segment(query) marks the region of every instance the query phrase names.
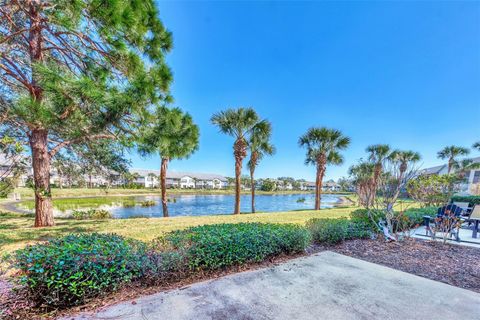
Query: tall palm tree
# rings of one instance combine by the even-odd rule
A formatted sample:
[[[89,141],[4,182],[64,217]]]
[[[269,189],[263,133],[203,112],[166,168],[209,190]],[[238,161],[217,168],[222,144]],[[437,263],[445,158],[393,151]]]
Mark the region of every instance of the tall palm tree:
[[[320,128],[314,127],[309,129],[306,133],[299,138],[299,146],[307,148],[306,158],[305,163],[315,165],[316,167],[316,187],[315,210],[319,210],[321,203],[321,188],[327,165],[338,165],[343,163],[343,158],[340,154],[339,151],[347,148],[350,143],[350,139],[342,134],[339,130],[322,127]]]
[[[240,204],[241,182],[241,172],[244,158],[247,156],[247,150],[249,137],[252,133],[254,127],[261,121],[253,108],[243,108],[241,107],[237,109],[228,109],[214,114],[211,118],[211,122],[219,128],[222,133],[235,137],[234,148],[235,168],[235,203],[234,214],[240,214]]]
[[[391,161],[399,163],[399,179],[402,180],[408,168],[409,164],[415,163],[421,160],[421,156],[418,152],[410,151],[395,150],[388,156]]]
[[[380,175],[382,174],[385,160],[387,160],[390,154],[390,146],[386,144],[377,144],[375,145],[371,145],[366,148],[366,152],[369,153],[368,160],[374,164],[374,171],[372,183],[371,185],[373,189],[369,200],[370,204],[373,204],[374,199],[375,201],[376,191],[378,186]]]
[[[247,165],[250,171],[251,189],[251,209],[252,213],[255,213],[255,183],[254,176],[255,170],[259,162],[264,156],[269,155],[273,155],[275,152],[275,147],[270,143],[271,133],[271,123],[266,120],[264,120],[255,125],[249,140],[248,145],[250,152],[250,158]]]
[[[141,154],[148,155],[159,153],[161,159],[160,178],[162,206],[164,218],[169,216],[168,211],[166,189],[166,177],[169,161],[176,159],[183,159],[188,157],[198,149],[199,143],[199,128],[193,121],[192,117],[178,108],[169,108],[162,106],[157,108],[152,120],[151,125],[144,128],[140,135],[139,142],[139,150]]]
[[[449,159],[448,160],[448,172],[447,172],[449,175],[454,166],[457,160],[456,159],[457,157],[467,155],[469,154],[470,150],[467,148],[452,145],[446,147],[437,153],[437,157],[443,160]]]

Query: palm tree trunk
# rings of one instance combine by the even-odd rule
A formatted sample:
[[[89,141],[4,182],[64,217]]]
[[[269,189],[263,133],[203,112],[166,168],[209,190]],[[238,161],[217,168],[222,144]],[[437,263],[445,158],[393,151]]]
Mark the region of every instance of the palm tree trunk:
[[[320,210],[321,204],[321,198],[323,179],[325,171],[325,167],[321,165],[320,164],[317,168],[316,188],[315,208],[315,210]]]
[[[166,188],[166,175],[168,163],[168,158],[162,158],[161,161],[160,179],[161,181],[161,198],[162,204],[163,214],[164,218],[169,216],[168,211],[167,201]]]
[[[241,186],[241,177],[242,159],[238,158],[235,161],[235,179],[236,177],[235,186],[235,203],[234,214],[240,214],[240,206]]]
[[[255,213],[255,187],[254,174],[255,168],[253,167],[251,168],[250,169],[251,189],[251,212],[254,213]]]

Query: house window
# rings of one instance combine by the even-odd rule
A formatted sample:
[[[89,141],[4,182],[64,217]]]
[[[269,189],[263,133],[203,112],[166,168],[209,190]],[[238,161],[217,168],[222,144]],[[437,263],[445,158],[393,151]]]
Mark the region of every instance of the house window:
[[[474,172],[473,182],[471,183],[475,184],[480,183],[480,170],[478,170]]]

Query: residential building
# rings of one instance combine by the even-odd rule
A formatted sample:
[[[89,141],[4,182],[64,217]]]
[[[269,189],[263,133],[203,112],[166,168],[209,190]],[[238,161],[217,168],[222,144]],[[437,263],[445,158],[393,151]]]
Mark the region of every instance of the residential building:
[[[208,173],[186,172],[167,171],[166,184],[167,188],[202,189],[225,189],[228,185],[227,179],[221,175]],[[147,188],[158,187],[159,185],[159,180],[160,172],[157,170],[133,169],[129,171],[138,175],[134,182],[140,184],[141,184]]]
[[[465,177],[465,181],[460,187],[460,192],[475,195],[480,195],[480,169],[470,170],[470,171],[466,172]],[[420,170],[420,174],[427,175],[432,175],[434,174],[439,175],[443,175],[448,173],[448,164],[441,165]],[[475,163],[480,163],[480,157],[470,159]]]

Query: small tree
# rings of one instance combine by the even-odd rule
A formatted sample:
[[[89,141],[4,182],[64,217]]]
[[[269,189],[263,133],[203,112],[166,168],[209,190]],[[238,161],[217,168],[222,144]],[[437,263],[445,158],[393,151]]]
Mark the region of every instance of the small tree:
[[[271,126],[270,122],[266,121],[260,121],[254,128],[248,142],[248,146],[250,150],[250,158],[248,162],[248,167],[250,172],[251,190],[251,209],[252,213],[255,213],[255,181],[254,176],[256,168],[258,164],[263,157],[267,155],[273,155],[275,152],[275,147],[270,143],[271,135]]]
[[[455,165],[457,161],[457,157],[462,156],[468,155],[470,151],[468,150],[470,149],[462,147],[451,145],[453,146],[448,146],[443,149],[437,153],[438,158],[445,160],[448,160],[448,172],[446,173],[450,174]]]
[[[219,128],[222,133],[232,136],[236,139],[233,146],[235,162],[235,201],[234,214],[240,214],[241,177],[243,161],[247,155],[248,141],[256,125],[262,122],[254,109],[250,108],[240,108],[236,109],[228,109],[215,114],[211,118],[211,122]]]
[[[370,197],[368,200],[372,205],[374,203],[376,196],[376,191],[378,187],[379,180],[382,173],[385,162],[390,155],[390,146],[385,144],[377,144],[375,145],[371,145],[366,148],[367,153],[369,153],[368,159],[374,166],[374,171],[372,179],[372,190],[375,192],[371,192]]]
[[[325,174],[327,165],[338,165],[343,163],[343,158],[340,154],[339,151],[347,148],[350,143],[350,139],[344,135],[338,130],[323,127],[319,128],[311,128],[303,135],[299,139],[299,146],[307,148],[306,158],[305,163],[315,165],[316,167],[316,187],[315,210],[320,210],[321,200],[321,191],[323,179]]]
[[[368,209],[374,205],[372,199],[374,199],[376,192],[376,187],[373,182],[373,180],[375,167],[374,163],[366,162],[361,159],[359,164],[351,166],[349,170],[349,174],[352,180],[356,193],[358,197],[358,204]]]
[[[181,109],[177,108],[170,109],[166,107],[158,107],[152,120],[151,125],[144,128],[140,134],[139,143],[139,150],[142,155],[150,155],[158,152],[161,159],[160,178],[161,192],[163,213],[164,217],[168,217],[168,210],[166,190],[166,177],[169,160],[177,159],[183,159],[188,157],[198,149],[199,141],[199,129],[197,125],[193,123],[192,117],[187,113],[183,113]]]
[[[424,207],[433,206],[439,207],[449,202],[454,193],[459,190],[458,181],[458,176],[451,174],[449,175],[421,175],[411,180],[407,184],[407,192],[413,199],[421,203]]]
[[[475,149],[478,149],[476,150],[480,151],[480,141],[476,142],[475,142],[472,147]]]

